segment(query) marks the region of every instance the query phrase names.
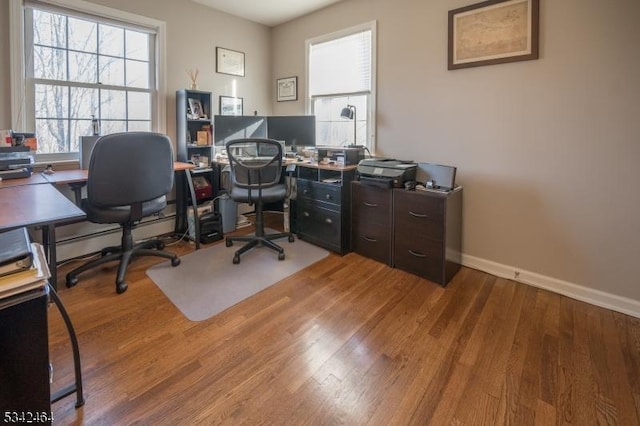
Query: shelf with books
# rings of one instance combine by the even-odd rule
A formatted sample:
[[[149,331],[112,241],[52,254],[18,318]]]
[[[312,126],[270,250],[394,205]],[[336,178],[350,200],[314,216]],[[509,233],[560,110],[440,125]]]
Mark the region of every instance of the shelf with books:
[[[215,154],[215,148],[213,142],[213,124],[214,106],[212,102],[212,93],[207,91],[183,89],[176,92],[176,144],[177,160],[195,164],[196,168],[190,171],[194,183],[199,185],[195,192],[195,199],[194,201],[179,181],[176,187],[176,198],[177,208],[185,214],[181,217],[185,217],[188,206],[212,200],[217,190],[215,186],[215,176],[211,164]],[[178,220],[176,224],[176,232],[183,233],[187,227],[187,220]]]

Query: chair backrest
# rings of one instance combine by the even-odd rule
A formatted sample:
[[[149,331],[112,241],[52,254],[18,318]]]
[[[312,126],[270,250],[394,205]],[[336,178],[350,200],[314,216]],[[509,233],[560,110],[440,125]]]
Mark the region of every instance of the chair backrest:
[[[227,142],[226,147],[229,163],[231,170],[231,185],[249,190],[249,198],[252,197],[251,191],[257,191],[258,197],[262,189],[277,185],[280,181],[282,172],[282,149],[281,144],[277,141],[272,139],[256,138],[250,138],[246,139],[238,139]]]
[[[98,206],[109,207],[126,206],[153,200],[167,194],[172,189],[174,176],[173,159],[173,148],[170,140],[166,135],[149,132],[127,132],[107,135],[99,138],[92,150],[89,167],[87,187],[88,200],[90,204]]]

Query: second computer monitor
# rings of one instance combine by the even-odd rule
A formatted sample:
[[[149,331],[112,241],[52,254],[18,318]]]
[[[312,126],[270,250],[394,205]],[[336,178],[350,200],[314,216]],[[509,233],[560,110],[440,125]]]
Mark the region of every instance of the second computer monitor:
[[[237,139],[248,138],[263,138],[267,137],[267,118],[263,116],[236,116],[214,115],[214,133],[215,145],[220,146],[224,146],[228,141]]]
[[[269,138],[284,142],[286,148],[294,151],[296,147],[315,146],[315,116],[309,115],[303,116],[271,116],[267,117],[267,133]]]

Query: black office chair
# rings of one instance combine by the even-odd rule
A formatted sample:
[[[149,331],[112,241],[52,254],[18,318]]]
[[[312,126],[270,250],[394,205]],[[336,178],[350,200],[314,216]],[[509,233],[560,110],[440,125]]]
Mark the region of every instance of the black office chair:
[[[119,294],[125,292],[128,286],[124,280],[127,267],[133,257],[146,255],[163,257],[171,260],[172,267],[181,264],[177,255],[161,251],[165,244],[156,239],[134,244],[132,237],[132,229],[142,218],[156,214],[167,206],[166,195],[172,189],[174,177],[173,160],[173,151],[170,139],[165,135],[148,132],[130,132],[113,134],[101,137],[96,143],[91,153],[87,185],[87,198],[83,199],[81,205],[90,222],[104,224],[118,223],[122,228],[121,246],[104,248],[100,257],[69,272],[66,277],[67,288],[77,284],[79,274],[97,266],[116,260],[120,261],[116,281],[116,290]]]
[[[226,146],[230,169],[230,198],[237,202],[255,204],[255,235],[249,236],[235,236],[226,238],[226,247],[232,246],[234,241],[246,241],[245,245],[235,252],[233,259],[233,264],[238,264],[240,260],[240,255],[257,246],[264,246],[277,251],[279,260],[284,260],[285,256],[284,249],[271,240],[287,237],[289,242],[293,242],[294,238],[292,232],[286,232],[266,235],[264,229],[263,204],[283,201],[288,197],[287,185],[280,182],[282,174],[282,148],[279,142],[271,139],[250,138],[229,141]]]

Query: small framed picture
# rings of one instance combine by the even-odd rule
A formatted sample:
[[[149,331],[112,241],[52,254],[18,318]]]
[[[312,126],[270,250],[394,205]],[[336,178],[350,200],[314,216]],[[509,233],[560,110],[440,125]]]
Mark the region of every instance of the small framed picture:
[[[245,54],[241,52],[219,47],[216,47],[216,72],[226,74],[245,77]]]
[[[199,99],[189,98],[188,100],[190,112],[190,117],[191,119],[195,119],[206,118],[202,105]]]
[[[239,97],[219,96],[219,107],[220,115],[228,115],[243,116],[243,98]]]
[[[293,101],[297,100],[297,76],[291,77],[281,78],[277,80],[277,102],[286,101]]]

